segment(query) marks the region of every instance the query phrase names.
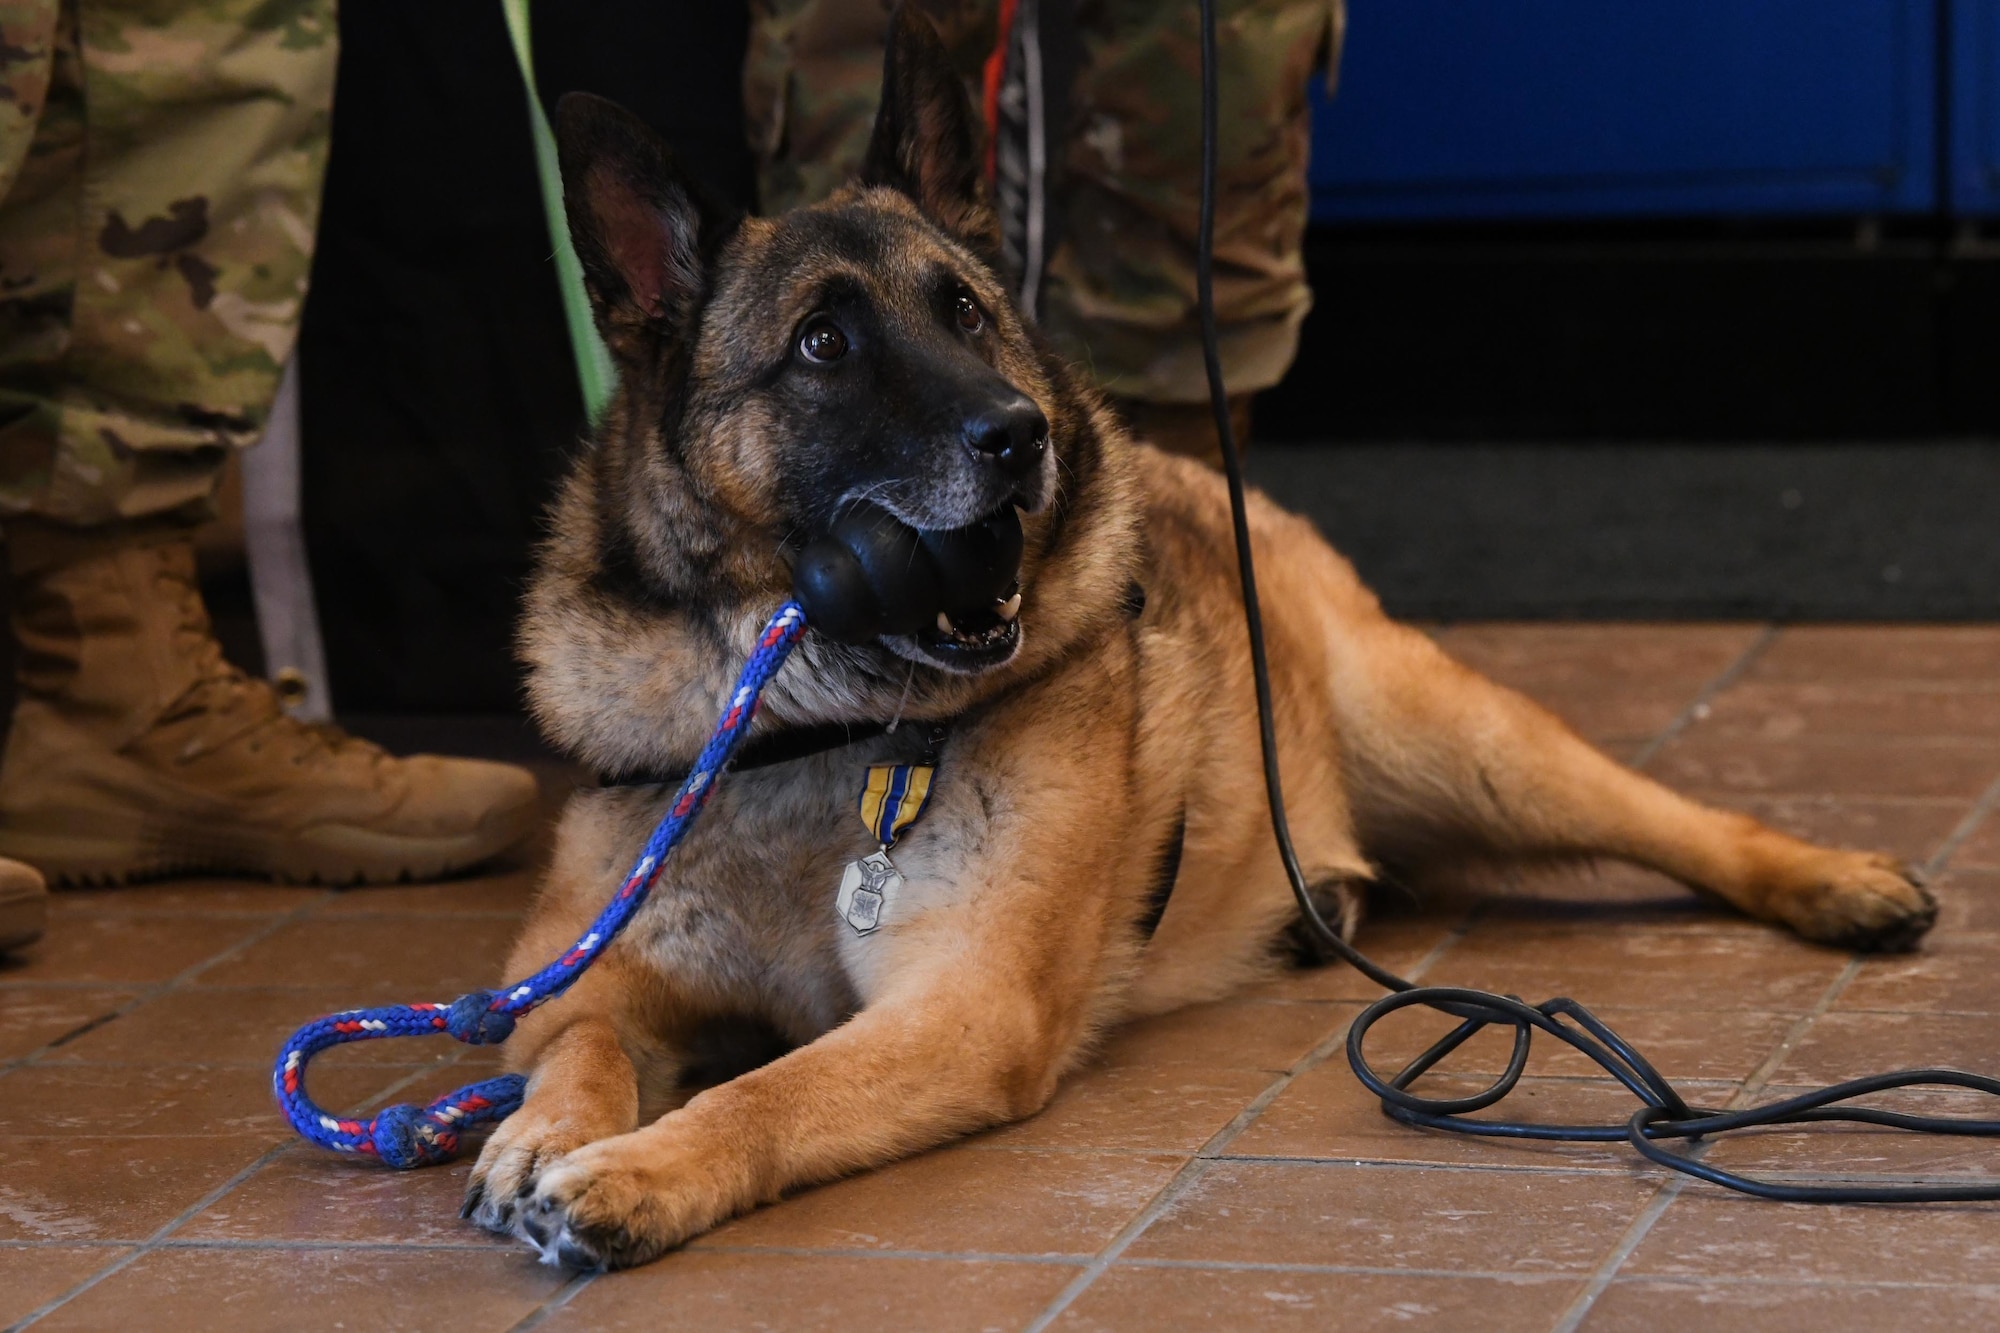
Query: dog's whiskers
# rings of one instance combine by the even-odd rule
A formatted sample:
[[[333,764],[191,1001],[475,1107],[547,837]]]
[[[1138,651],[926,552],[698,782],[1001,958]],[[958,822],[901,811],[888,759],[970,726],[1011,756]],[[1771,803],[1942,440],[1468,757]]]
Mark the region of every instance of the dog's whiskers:
[[[910,662],[902,693],[893,716],[885,728],[886,733],[893,734],[899,726],[912,693],[916,671],[916,663]]]

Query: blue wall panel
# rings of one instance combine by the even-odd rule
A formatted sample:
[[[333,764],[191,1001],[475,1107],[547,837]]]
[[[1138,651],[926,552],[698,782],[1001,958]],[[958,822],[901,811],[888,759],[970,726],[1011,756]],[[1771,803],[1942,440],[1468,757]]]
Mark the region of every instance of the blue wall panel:
[[[2000,215],[2000,3],[1995,0],[1956,0],[1951,9],[1952,99],[1950,207],[1970,215]]]
[[[1669,5],[1602,0],[1350,0],[1349,40],[1337,98],[1316,105],[1312,176],[1317,219],[1359,219],[1916,212],[1935,207],[1936,0],[1681,0]],[[1960,0],[1990,15],[1998,0]],[[1989,114],[1990,143],[2000,144],[2000,120]]]

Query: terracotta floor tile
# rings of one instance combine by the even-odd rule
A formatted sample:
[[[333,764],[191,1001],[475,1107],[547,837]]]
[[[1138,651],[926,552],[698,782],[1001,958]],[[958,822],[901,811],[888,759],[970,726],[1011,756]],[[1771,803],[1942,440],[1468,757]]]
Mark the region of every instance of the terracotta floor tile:
[[[1922,864],[1957,827],[1972,805],[1964,799],[1867,798],[1808,795],[1761,795],[1745,792],[1685,789],[1683,793],[1718,808],[1741,810],[1788,834],[1824,845],[1882,852],[1914,864]]]
[[[318,886],[272,884],[248,879],[185,878],[106,888],[66,888],[55,891],[57,911],[156,914],[180,913],[271,917],[292,911],[326,897],[328,891]]]
[[[857,1249],[1049,1256],[1091,1256],[1166,1184],[1185,1159],[1171,1154],[1110,1154],[966,1148],[950,1147],[801,1194],[735,1221],[695,1243],[699,1246]]]
[[[1993,680],[1939,681],[1748,681],[1721,692],[1690,730],[1696,734],[1786,741],[1804,736],[1985,738],[2000,739],[2000,685]]]
[[[1511,1140],[1414,1128],[1385,1117],[1377,1100],[1359,1083],[1343,1058],[1319,1066],[1296,1079],[1226,1150],[1231,1157],[1289,1157],[1322,1160],[1533,1168],[1610,1170],[1626,1174],[1635,1169],[1633,1152],[1621,1144],[1582,1144]],[[1509,1099],[1480,1117],[1539,1123],[1614,1125],[1624,1122],[1638,1105],[1627,1090],[1608,1080],[1553,1080],[1525,1078]],[[1490,1085],[1490,1079],[1435,1076],[1422,1082],[1418,1091],[1437,1097],[1472,1095]],[[1722,1105],[1733,1092],[1733,1085],[1684,1084],[1682,1094],[1699,1103]]]
[[[18,962],[0,971],[0,980],[85,982],[141,985],[165,981],[250,939],[267,924],[255,917],[131,913],[69,908],[58,894],[52,912],[49,930],[42,940],[17,952]]]
[[[1449,653],[1490,678],[1525,693],[1558,714],[1578,732],[1621,758],[1639,743],[1665,729],[1694,701],[1700,690],[1734,663],[1762,632],[1757,625],[1488,625],[1451,626],[1437,636]]]
[[[19,986],[0,985],[0,1061],[19,1058],[112,1013],[133,999],[137,991],[91,988]]]
[[[384,1070],[397,1080],[386,1090],[370,1097],[366,1104],[370,1110],[391,1102],[423,1104],[465,1085],[495,1076],[506,1071],[506,1059],[501,1048],[456,1046],[447,1039],[434,1054],[449,1062],[415,1067]],[[319,1077],[317,1064],[312,1072],[315,1079]],[[332,1101],[331,1093],[324,1100]]]
[[[270,1145],[267,1139],[248,1137],[206,1137],[145,1139],[13,1136],[0,1140],[0,1240],[109,1241],[145,1239],[257,1158]]]
[[[1930,947],[1961,933],[2000,933],[2000,869],[1961,868],[1955,856],[1951,868],[1931,885],[1939,901],[1940,908],[1938,920],[1923,947]]]
[[[1546,1275],[1592,1272],[1659,1187],[1651,1176],[1384,1166],[1280,1164],[1228,1161],[1216,1163],[1132,1244],[1125,1257],[1232,1262],[1287,1263],[1439,1271]]]
[[[339,1250],[163,1249],[148,1254],[35,1325],[37,1330],[198,1329],[206,1333],[265,1333],[276,1328],[292,1333],[360,1329],[428,1333],[440,1329],[505,1329],[527,1316],[568,1280],[567,1275],[512,1254],[425,1251]]]
[[[326,1014],[368,1002],[351,984],[304,989],[288,987],[190,988],[167,993],[49,1053],[46,1060],[133,1063],[181,1063],[197,1052],[204,1063],[269,1068],[286,1038],[304,1023]],[[462,1048],[444,1037],[432,1039],[399,1039],[357,1043],[322,1057],[315,1067],[331,1069],[347,1063],[414,1065],[449,1059]],[[449,994],[433,992],[430,998],[447,999]],[[406,998],[428,998],[420,992]]]
[[[1359,1006],[1349,1003],[1302,1001],[1234,1000],[1196,1006],[1120,1026],[1108,1036],[1095,1063],[1101,1067],[1154,1067],[1178,1063],[1210,1069],[1249,1069],[1281,1072],[1290,1068],[1325,1039],[1341,1030]]]
[[[1437,640],[1454,658],[1510,686],[1531,678],[1594,686],[1605,683],[1642,688],[1651,682],[1670,681],[1698,688],[1730,667],[1757,641],[1764,628],[1751,624],[1700,624],[1487,622],[1455,624],[1438,631]]]
[[[2000,1072],[2000,1016],[1833,1012],[1816,1019],[1786,1061],[1777,1070],[1772,1081],[1791,1085],[1816,1086],[1903,1068],[1940,1066],[1989,1073]]]
[[[59,1134],[145,1136],[236,1135],[273,1141],[288,1132],[265,1071],[233,1066],[220,1068],[174,1064],[135,1066],[43,1062],[0,1076],[0,1134]],[[342,1111],[382,1090],[400,1071],[386,1067],[347,1064],[315,1073],[311,1090],[323,1104]]]
[[[1463,986],[1516,994],[1534,1003],[1559,995],[1570,996],[1594,1010],[1625,1009],[1801,1011],[1817,1002],[1846,965],[1848,955],[1807,943],[1756,922],[1735,920],[1685,927],[1484,921],[1445,954],[1424,978],[1429,984]]]
[[[1916,952],[1865,958],[1860,971],[1835,1003],[1838,1010],[1880,1010],[2000,1014],[2000,933],[1934,929]]]
[[[1339,1330],[1343,1333],[1364,1333],[1368,1330],[1418,1330],[1544,1333],[1573,1298],[1580,1285],[1575,1277],[1450,1277],[1367,1274],[1340,1274],[1119,1264],[1102,1276],[1051,1326],[1062,1333],[1151,1333],[1163,1329]]]
[[[1785,740],[1715,734],[1697,727],[1671,742],[1648,766],[1647,772],[1676,789],[1737,791],[1760,794],[1796,794],[1972,800],[1982,794],[2000,774],[2000,747],[1985,739],[1914,737],[1856,737],[1807,735]]]
[[[1816,1286],[1770,1282],[1618,1280],[1599,1297],[1581,1326],[1588,1333],[1646,1333],[1666,1329],[1701,1330],[1705,1333],[1771,1333],[1775,1330],[1811,1329],[1816,1333],[1877,1333],[1890,1328],[1902,1333],[1953,1333],[2000,1324],[2000,1288],[1919,1288],[1849,1284]]]
[[[447,918],[394,915],[317,915],[284,927],[237,959],[208,971],[200,980],[207,986],[339,985],[351,993],[350,1005],[395,1001],[448,1000],[469,990],[496,985],[519,926],[512,917],[458,916]]]
[[[1955,867],[1980,867],[2000,869],[2000,811],[1989,811],[1955,852],[1951,864]]]
[[[1854,1175],[1864,1174],[1984,1177],[2000,1181],[2000,1154],[1993,1139],[1911,1133],[1864,1125],[1822,1124],[1792,1128],[1749,1131],[1728,1135],[1713,1143],[1703,1160],[1726,1169],[1750,1173],[1773,1172]],[[1993,1100],[1968,1090],[1912,1089],[1867,1098],[1858,1104],[1919,1114],[1984,1119],[1997,1118]],[[1764,1088],[1755,1101],[1765,1105],[1811,1091],[1813,1087],[1778,1085]]]
[[[1199,1149],[1276,1078],[1268,1071],[1201,1067],[1185,1063],[1152,1067],[1090,1067],[1066,1078],[1051,1105],[1030,1120],[984,1134],[972,1141],[977,1146],[1193,1152]]]
[[[1841,1282],[1991,1283],[2000,1271],[2000,1205],[1930,1204],[1896,1208],[1857,1206],[1779,1206],[1697,1186],[1675,1198],[1627,1260],[1620,1276],[1722,1277]]]
[[[1016,1330],[1026,1325],[1075,1276],[1076,1268],[1068,1264],[952,1261],[898,1258],[739,1253],[693,1250],[670,1255],[652,1266],[596,1280],[542,1327],[565,1332],[661,1329],[666,1310],[676,1326],[716,1333],[761,1330],[891,1333],[902,1330],[942,1333]]]
[[[0,1326],[10,1325],[122,1258],[131,1251],[122,1247],[31,1245],[0,1245]]]
[[[542,879],[543,868],[539,860],[501,866],[436,884],[360,886],[346,889],[318,910],[316,916],[334,916],[394,913],[415,915],[494,914],[521,916],[531,904]]]
[[[300,1145],[281,1154],[173,1234],[177,1241],[235,1241],[332,1242],[361,1245],[420,1245],[512,1250],[526,1256],[531,1253],[521,1242],[493,1237],[459,1218],[458,1212],[474,1160],[470,1154],[446,1164],[413,1171],[388,1170],[379,1164]]]
[[[1832,681],[1873,680],[1953,680],[1992,681],[2000,678],[2000,626],[1828,625],[1783,628],[1746,674],[1746,679]]]
[[[539,878],[545,839],[506,865],[449,883],[327,893],[237,881],[193,880],[59,897],[50,941],[23,963],[0,964],[0,1062],[77,1035],[0,1077],[0,1325],[73,1287],[288,1139],[267,1092],[268,1066],[285,1034],[315,1015],[386,999],[442,999],[494,982]],[[1311,1050],[1335,1037],[1376,989],[1346,967],[1287,974],[1232,1000],[1134,1024],[1066,1082],[1044,1115],[760,1210],[645,1270],[593,1279],[551,1323],[558,1327],[1022,1328],[1228,1123]],[[1386,1119],[1335,1053],[1290,1083],[1058,1322],[1062,1328],[1550,1328],[1667,1177],[1620,1146],[1513,1142],[1416,1131]],[[1744,921],[1652,873],[1616,866],[1427,884],[1419,908],[1384,895],[1358,943],[1396,971],[1433,958],[1425,980],[1576,997],[1603,1016],[1703,1104],[1722,1105],[1848,967],[1848,958]],[[1929,858],[2000,772],[2000,628],[1790,628],[1663,753],[1654,769],[1683,789],[1820,841]],[[295,1145],[250,1173],[162,1244],[39,1327],[507,1327],[530,1315],[566,1279],[455,1216],[469,1164],[396,1174]],[[1697,1184],[1673,1202],[1584,1327],[1958,1329],[2000,1320],[2000,1207],[1813,1210],[1737,1199]],[[1762,1100],[1839,1077],[1922,1063],[2000,1070],[2000,812],[1962,844],[1937,882],[1942,920],[1923,951],[1866,961],[1827,1014],[1814,1019]],[[1764,633],[1759,626],[1476,625],[1438,632],[1455,655],[1538,698],[1621,755],[1673,722]],[[1817,1129],[1726,1139],[1708,1160],[1750,1171],[2000,1178],[1991,1142]],[[313,1090],[342,1111],[426,1097],[496,1070],[497,1052],[415,1041],[370,1043],[327,1057]],[[1546,1047],[1511,1103],[1484,1114],[1550,1122],[1616,1123],[1634,1103],[1578,1056]],[[1498,1032],[1425,1083],[1436,1093],[1468,1093],[1505,1055]],[[182,986],[83,1032],[148,987],[231,950],[295,911],[298,917]],[[1385,1067],[1442,1032],[1396,1021],[1370,1047]],[[1902,1093],[1898,1104],[1946,1113],[1996,1114],[1972,1094]]]

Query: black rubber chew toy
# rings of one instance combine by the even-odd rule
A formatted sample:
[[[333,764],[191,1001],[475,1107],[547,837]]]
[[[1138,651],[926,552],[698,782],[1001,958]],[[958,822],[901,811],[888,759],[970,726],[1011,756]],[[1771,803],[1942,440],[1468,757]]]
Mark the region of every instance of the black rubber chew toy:
[[[951,615],[985,610],[1011,593],[1017,581],[1024,540],[1018,511],[1011,506],[972,526],[947,530],[917,530],[883,509],[865,502],[852,507],[802,553],[794,569],[794,594],[815,631],[843,643],[866,644],[883,635],[912,635],[934,625],[940,613]]]

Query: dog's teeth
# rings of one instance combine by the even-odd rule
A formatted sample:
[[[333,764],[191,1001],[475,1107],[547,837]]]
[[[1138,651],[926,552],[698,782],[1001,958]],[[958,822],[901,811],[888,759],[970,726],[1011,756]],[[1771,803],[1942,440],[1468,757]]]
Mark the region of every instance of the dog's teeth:
[[[955,635],[956,630],[947,613],[940,611],[937,617],[937,625],[940,632],[948,636]]]
[[[1002,622],[1012,622],[1018,614],[1022,604],[1022,594],[1017,592],[1003,602],[996,604],[994,610]]]

